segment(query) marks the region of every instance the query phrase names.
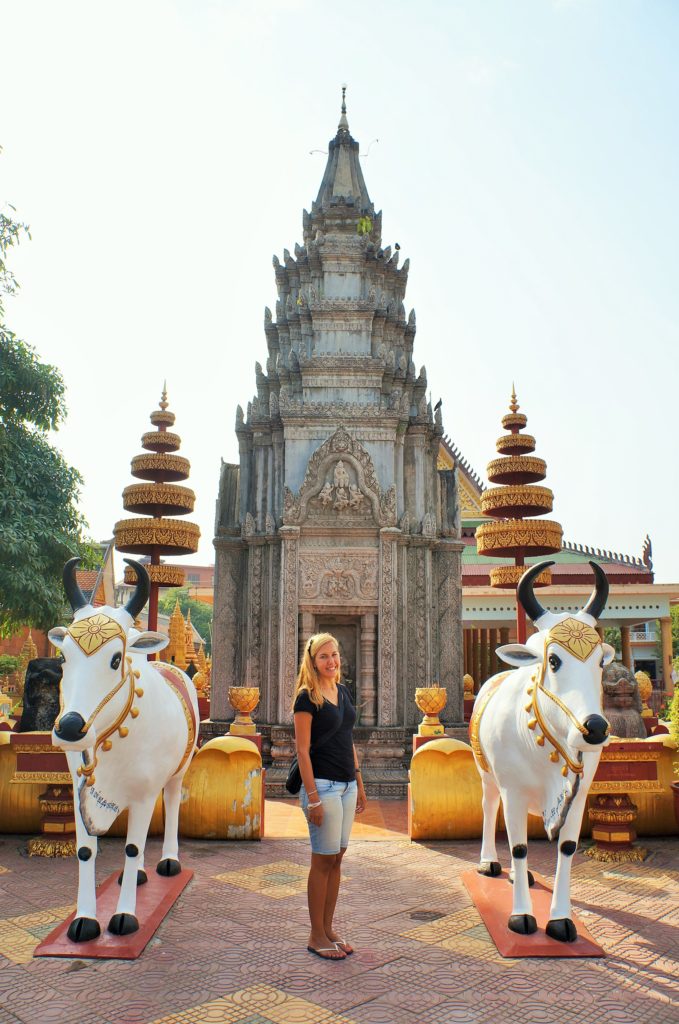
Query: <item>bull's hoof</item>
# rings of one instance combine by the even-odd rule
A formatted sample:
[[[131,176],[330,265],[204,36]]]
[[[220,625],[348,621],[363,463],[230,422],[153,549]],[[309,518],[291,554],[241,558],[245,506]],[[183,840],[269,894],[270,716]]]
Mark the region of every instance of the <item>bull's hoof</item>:
[[[482,861],[477,869],[477,873],[490,877],[496,877],[500,876],[502,872],[502,868],[500,863],[496,861],[491,862],[487,861]]]
[[[529,887],[533,887],[535,883],[535,879],[533,874],[529,869],[527,873],[528,877],[528,883]],[[509,876],[509,880],[510,884],[514,884],[514,875],[512,871],[510,871]]]
[[[130,913],[116,913],[110,920],[108,926],[108,931],[112,934],[120,936],[135,933],[139,928],[139,922],[135,915]]]
[[[534,934],[537,930],[537,923],[534,916],[527,914],[519,914],[510,916],[508,924],[509,929],[516,933],[525,935]]]
[[[85,917],[76,917],[71,923],[67,931],[67,936],[69,940],[76,943],[89,941],[97,938],[101,933],[100,925],[96,919]]]
[[[177,859],[165,858],[158,863],[156,870],[159,875],[166,877],[171,877],[180,874],[181,870],[181,864]]]
[[[554,919],[549,921],[546,927],[546,934],[553,939],[563,942],[574,942],[577,938],[577,930],[572,919],[565,918],[563,919]]]
[[[137,874],[137,886],[145,884],[148,880],[145,870],[141,869],[138,869]],[[122,870],[118,878],[118,885],[122,885],[123,873]]]

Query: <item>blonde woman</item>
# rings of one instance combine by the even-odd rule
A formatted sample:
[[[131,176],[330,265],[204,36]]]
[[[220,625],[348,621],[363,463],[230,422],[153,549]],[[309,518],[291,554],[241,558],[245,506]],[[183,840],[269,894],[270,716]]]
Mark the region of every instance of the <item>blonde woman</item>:
[[[333,919],[340,885],[341,867],[355,813],[361,813],[366,807],[366,796],[353,738],[353,730],[356,714],[346,687],[340,683],[340,656],[337,640],[329,633],[314,634],[307,643],[295,686],[294,717],[297,756],[302,782],[300,802],[307,818],[312,850],[308,887],[308,903],[311,927],[307,948],[309,952],[329,960],[342,960],[354,951],[350,944],[338,936],[333,927]]]

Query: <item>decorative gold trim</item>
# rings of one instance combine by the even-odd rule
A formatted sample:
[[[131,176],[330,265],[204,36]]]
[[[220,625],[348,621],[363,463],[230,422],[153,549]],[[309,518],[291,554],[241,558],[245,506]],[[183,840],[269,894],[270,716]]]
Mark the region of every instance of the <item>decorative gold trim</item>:
[[[98,652],[102,646],[114,639],[119,638],[125,642],[126,634],[122,627],[117,621],[102,613],[97,613],[72,623],[66,631],[76,643],[83,653],[88,657]]]
[[[481,496],[481,507],[484,514],[493,515],[494,511],[510,507],[526,507],[537,508],[551,513],[553,505],[553,492],[549,488],[535,484],[529,485],[507,485],[489,489],[483,492]]]
[[[498,675],[478,706],[474,708],[469,725],[470,743],[474,755],[480,768],[485,772],[489,772],[490,768],[485,758],[480,742],[479,735],[481,719],[484,712],[490,700],[498,690],[500,685],[508,675],[511,675],[509,670]]]
[[[151,582],[163,586],[173,587],[177,586],[182,587],[185,581],[185,574],[184,569],[178,566],[164,565],[144,565],[147,571]],[[136,575],[133,569],[126,567],[124,575],[124,582],[132,585],[136,583]]]
[[[632,751],[628,752],[620,751],[610,751],[604,747],[601,763],[613,761],[654,762],[658,761],[660,755],[659,751],[647,750]]]
[[[193,714],[192,709],[188,707],[185,699],[180,689],[165,675],[163,670],[161,674],[163,679],[171,688],[179,700],[186,720],[188,731],[188,736],[186,748],[179,765],[174,774],[178,774],[186,763],[192,752],[195,740],[196,732],[196,727]],[[152,663],[154,668],[159,672],[161,668],[166,671],[169,670],[184,682],[183,673],[170,663],[161,662],[163,663]]]
[[[516,587],[521,578],[528,568],[527,566],[520,566],[508,565],[506,566],[498,566],[491,569],[489,574],[491,587]],[[534,586],[547,586],[551,584],[551,571],[547,568],[534,579]]]
[[[524,474],[529,474],[539,479],[544,479],[546,472],[546,462],[542,459],[534,456],[522,455],[495,459],[488,463],[487,468],[488,479],[493,483],[496,479],[501,482],[499,478],[504,475],[510,473],[517,475]]]
[[[502,521],[485,523],[478,527],[476,533],[477,549],[479,554],[494,554],[500,556],[504,554],[513,554],[518,550],[536,548],[545,553],[562,550],[562,527],[558,522],[548,520],[544,521],[529,519],[508,519]]]
[[[527,415],[520,413],[507,413],[502,418],[501,423],[504,428],[509,430],[513,427],[517,427],[522,430],[527,424]]]
[[[10,783],[35,783],[58,784],[72,784],[73,780],[70,772],[55,772],[45,771],[41,772],[19,771],[15,771]]]
[[[171,554],[186,553],[194,553],[198,547],[200,536],[200,529],[196,524],[168,518],[154,519],[135,518],[118,521],[114,527],[115,546],[118,550],[131,551],[157,546]]]
[[[76,854],[77,845],[75,838],[62,839],[56,838],[45,838],[41,836],[29,839],[28,844],[28,850],[29,856],[60,857],[70,857]]]
[[[163,410],[155,410],[150,415],[150,421],[153,425],[160,426],[172,426],[175,421],[175,414],[171,412]]]
[[[584,851],[586,856],[603,863],[615,863],[638,862],[643,861],[646,857],[648,852],[646,849],[635,846],[627,850],[608,850],[593,846]]]
[[[507,434],[496,439],[496,450],[502,454],[508,448],[522,448],[529,452],[535,450],[536,440],[532,435],[524,434]]]
[[[193,511],[195,503],[195,494],[193,490],[178,484],[165,483],[146,484],[129,484],[123,491],[123,507],[127,510],[145,510],[147,506],[150,515],[157,506],[162,506],[168,510],[181,509],[188,513]]]
[[[588,659],[596,647],[600,645],[601,640],[595,629],[580,620],[570,617],[558,623],[548,631],[546,643],[556,643],[570,653],[579,661],[584,662]]]
[[[188,477],[190,472],[190,461],[182,456],[167,453],[155,452],[156,453],[142,454],[134,457],[131,462],[131,470],[133,475],[139,475],[145,478],[148,472],[161,477],[167,473],[171,473],[178,479],[184,479]],[[153,475],[149,479],[154,479]]]
[[[591,806],[588,811],[591,822],[602,823],[607,823],[628,824],[637,818],[637,807],[630,811],[617,811],[600,809],[595,806]]]
[[[632,780],[593,782],[590,787],[589,794],[614,793],[631,793],[642,792],[651,794],[655,793],[660,794],[666,792],[660,782],[653,780]]]
[[[165,451],[175,451],[179,449],[181,445],[181,439],[178,434],[167,431],[150,431],[143,434],[141,442],[143,448],[153,450],[161,449]]]
[[[38,744],[34,745],[24,744],[12,744],[12,750],[16,753],[42,753],[63,754],[62,750],[50,744]]]

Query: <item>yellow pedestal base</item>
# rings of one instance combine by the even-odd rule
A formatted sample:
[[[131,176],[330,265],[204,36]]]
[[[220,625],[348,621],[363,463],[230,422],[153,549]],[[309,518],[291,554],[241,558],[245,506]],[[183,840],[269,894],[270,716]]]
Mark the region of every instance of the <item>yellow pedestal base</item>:
[[[236,720],[230,724],[229,731],[229,735],[244,736],[248,736],[255,735],[257,731],[257,725],[254,723],[240,723]]]

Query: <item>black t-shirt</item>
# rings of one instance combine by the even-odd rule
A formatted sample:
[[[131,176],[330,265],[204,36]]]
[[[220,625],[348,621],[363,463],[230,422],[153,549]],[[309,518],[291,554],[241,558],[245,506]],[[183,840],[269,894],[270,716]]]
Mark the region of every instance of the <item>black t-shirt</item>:
[[[356,713],[349,694],[344,685],[338,685],[338,705],[336,706],[326,699],[320,709],[311,701],[308,691],[304,690],[299,693],[294,704],[294,712],[307,712],[312,715],[311,736],[311,759],[314,777],[334,781],[348,782],[356,779],[353,749],[353,729],[356,717]],[[334,729],[335,733],[329,740],[325,740],[319,750],[314,750],[318,741]],[[339,719],[343,712],[343,722],[337,729]]]

